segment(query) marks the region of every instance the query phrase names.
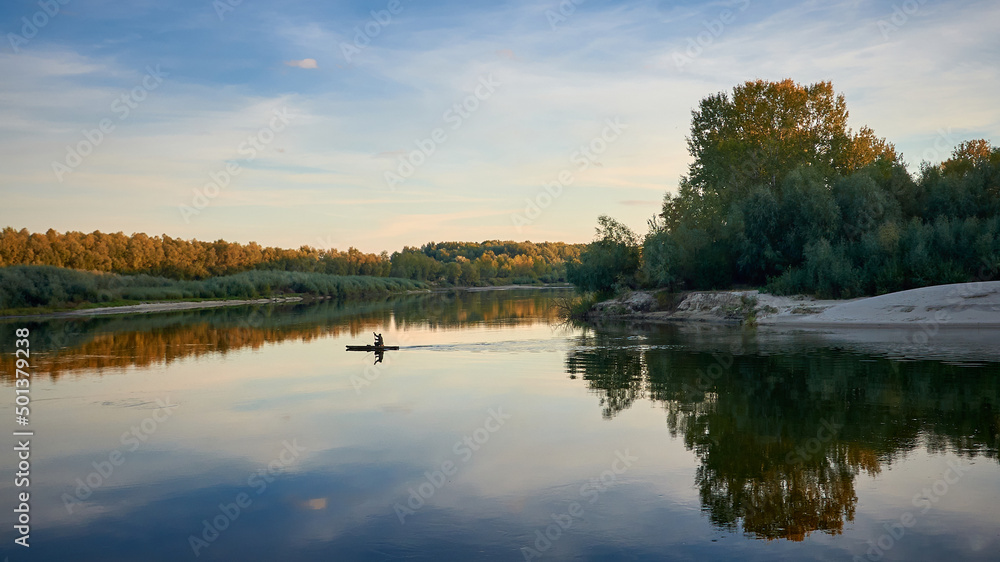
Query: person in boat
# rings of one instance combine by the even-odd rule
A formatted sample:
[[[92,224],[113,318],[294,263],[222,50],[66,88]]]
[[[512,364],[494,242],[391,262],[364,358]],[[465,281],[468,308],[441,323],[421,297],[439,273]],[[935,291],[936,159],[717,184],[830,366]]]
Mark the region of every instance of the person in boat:
[[[378,334],[374,332],[373,333],[375,337],[375,341],[374,345],[377,347],[384,347],[384,341],[381,334]]]

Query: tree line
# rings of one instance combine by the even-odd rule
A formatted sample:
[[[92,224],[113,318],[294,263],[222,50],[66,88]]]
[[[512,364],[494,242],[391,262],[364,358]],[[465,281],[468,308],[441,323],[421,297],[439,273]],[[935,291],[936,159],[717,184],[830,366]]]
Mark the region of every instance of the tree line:
[[[143,274],[127,275],[83,271],[47,266],[30,266],[0,267],[0,310],[77,306],[88,303],[97,304],[124,304],[128,302],[191,299],[236,298],[246,299],[265,298],[290,293],[344,299],[358,299],[429,288],[425,282],[405,279],[364,276],[349,276],[297,271],[249,271],[197,280],[177,280]]]
[[[387,256],[364,253],[352,247],[346,252],[316,249],[305,245],[296,250],[262,246],[254,242],[243,244],[222,240],[208,242],[136,233],[129,235],[96,231],[89,233],[70,231],[63,234],[51,229],[44,233],[30,233],[25,229],[17,230],[7,226],[0,233],[0,266],[23,265],[46,265],[78,270],[115,273],[126,275],[144,274],[180,280],[200,279],[243,272],[253,269],[270,269],[348,275],[389,276]]]
[[[566,264],[578,259],[585,245],[556,242],[541,242],[486,241],[481,243],[468,242],[431,242],[418,248],[407,247],[391,256],[391,274],[396,277],[418,280],[440,281],[454,285],[472,286],[505,283],[528,284],[538,282],[549,283],[566,282]]]
[[[981,139],[962,142],[942,164],[923,163],[915,176],[911,174],[893,145],[864,126],[857,133],[848,128],[846,103],[829,82],[803,86],[786,79],[780,82],[753,81],[702,100],[693,115],[688,147],[694,160],[675,194],[666,193],[661,213],[649,221],[649,232],[642,238],[610,217],[601,216],[596,239],[568,269],[569,280],[584,290],[608,293],[636,287],[665,287],[675,290],[756,286],[780,294],[804,293],[843,298],[885,293],[930,285],[1000,278],[1000,149]]]
[[[246,244],[221,240],[209,242],[143,234],[60,232],[51,229],[44,233],[35,233],[7,227],[0,231],[0,267],[19,265],[44,265],[78,270],[134,275],[142,274],[176,280],[199,280],[257,270],[291,271],[346,276],[398,277],[406,279],[456,285],[485,285],[503,283],[557,282],[566,280],[566,262],[577,258],[584,245],[503,241],[429,243],[419,247],[408,247],[393,253],[366,253],[352,247],[345,251],[302,246],[297,249],[265,247],[253,242]]]

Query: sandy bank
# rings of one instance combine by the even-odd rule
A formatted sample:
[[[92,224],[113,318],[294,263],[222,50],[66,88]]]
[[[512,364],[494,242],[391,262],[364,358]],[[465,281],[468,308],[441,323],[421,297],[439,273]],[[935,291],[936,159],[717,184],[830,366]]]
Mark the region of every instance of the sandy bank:
[[[650,293],[636,292],[625,297],[595,305],[594,317],[619,317],[648,321],[730,323],[735,324],[752,322],[762,326],[815,327],[901,327],[917,325],[963,328],[1000,328],[1000,281],[992,281],[927,287],[867,298],[848,300],[819,300],[804,296],[782,297],[751,291],[717,291],[688,293],[672,310],[657,310],[657,298]]]
[[[861,326],[868,327],[930,324],[953,327],[1000,327],[1000,281],[956,284],[927,287],[867,298],[837,303],[812,314],[796,314],[794,309],[758,317],[758,324],[784,324],[810,326]]]
[[[303,301],[302,297],[289,297],[285,298],[269,298],[242,300],[189,301],[146,303],[135,305],[104,307],[26,316],[20,317],[29,318],[75,317],[120,314],[141,314],[165,312],[255,304],[288,303]]]

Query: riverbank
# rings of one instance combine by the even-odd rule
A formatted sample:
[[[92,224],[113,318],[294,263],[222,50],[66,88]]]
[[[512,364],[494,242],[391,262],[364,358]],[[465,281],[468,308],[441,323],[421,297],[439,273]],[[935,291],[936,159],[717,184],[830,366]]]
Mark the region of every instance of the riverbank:
[[[678,295],[639,291],[608,301],[597,303],[587,315],[588,319],[618,318],[651,322],[697,322],[723,324],[747,324],[765,326],[811,327],[897,327],[918,324],[929,324],[961,328],[1000,327],[1000,281],[933,286],[866,298],[847,300],[820,300],[805,296],[774,296],[754,290],[694,292]]]
[[[182,300],[149,302],[67,310],[45,310],[24,314],[19,311],[13,314],[0,312],[0,319],[9,318],[27,318],[38,319],[68,317],[83,317],[122,314],[145,314],[232,306],[308,302],[316,300],[326,300],[334,297],[306,295],[252,299],[237,299],[186,301]],[[469,292],[553,289],[573,289],[572,285],[559,284],[549,285],[512,285],[469,287],[448,287],[444,288],[407,290],[397,294],[413,294],[438,292],[464,291]]]
[[[210,308],[256,304],[294,303],[305,301],[304,297],[299,296],[251,299],[239,299],[188,301],[167,301],[89,308],[70,310],[48,311],[35,314],[0,314],[0,319],[9,318],[28,318],[37,319],[68,317],[76,317],[97,316],[119,314],[144,314]],[[310,297],[310,300],[319,300],[331,297]]]
[[[532,290],[551,289],[574,289],[573,285],[566,283],[561,283],[557,284],[525,285],[514,284],[491,286],[478,286],[456,287],[441,289],[443,291],[457,290],[471,292],[494,291],[523,290],[534,289]]]

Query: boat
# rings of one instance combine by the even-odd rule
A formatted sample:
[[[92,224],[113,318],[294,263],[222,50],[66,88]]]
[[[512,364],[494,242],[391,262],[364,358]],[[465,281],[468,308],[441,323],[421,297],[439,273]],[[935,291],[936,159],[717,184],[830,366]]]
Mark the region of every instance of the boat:
[[[366,351],[370,352],[373,351],[377,352],[389,350],[398,350],[400,346],[386,346],[364,345],[346,345],[347,351]]]

